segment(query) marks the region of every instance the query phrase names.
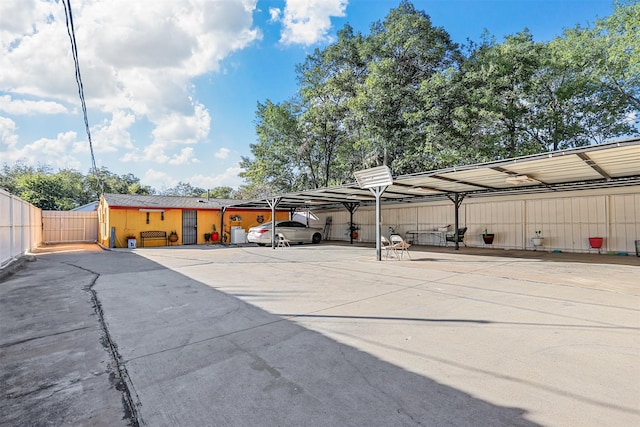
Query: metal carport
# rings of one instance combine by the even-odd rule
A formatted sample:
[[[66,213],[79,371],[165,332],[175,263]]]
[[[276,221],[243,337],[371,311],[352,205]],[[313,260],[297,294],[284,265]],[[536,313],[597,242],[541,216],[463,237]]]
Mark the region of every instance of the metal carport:
[[[640,185],[640,138],[624,140],[497,161],[443,169],[394,177],[393,182],[380,197],[381,204],[413,203],[447,198],[455,204],[456,220],[456,233],[458,226],[458,209],[464,198],[519,194],[529,194]],[[374,205],[375,197],[366,189],[362,189],[354,182],[338,186],[289,193],[271,197],[241,202],[231,206],[282,208],[294,210],[312,207],[317,210],[332,209],[343,206],[352,213],[360,206]]]

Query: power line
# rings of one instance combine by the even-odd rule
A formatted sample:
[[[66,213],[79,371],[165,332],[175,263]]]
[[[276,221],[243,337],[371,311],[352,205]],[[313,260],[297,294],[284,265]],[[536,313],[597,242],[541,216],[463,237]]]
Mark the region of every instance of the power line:
[[[78,88],[78,92],[81,103],[86,131],[88,138],[93,172],[102,193],[104,192],[104,187],[97,170],[94,153],[88,118],[83,86],[78,57],[77,47],[70,0],[62,0],[65,11],[66,26],[71,45],[71,49],[75,68],[75,76]]]

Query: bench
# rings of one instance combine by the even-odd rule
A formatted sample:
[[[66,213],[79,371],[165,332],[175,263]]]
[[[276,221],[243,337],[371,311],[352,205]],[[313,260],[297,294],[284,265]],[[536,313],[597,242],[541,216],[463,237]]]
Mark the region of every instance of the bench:
[[[168,244],[168,240],[166,231],[143,231],[141,232],[140,233],[141,243],[141,247],[144,247],[144,241],[147,240],[160,240],[160,239],[165,241],[165,246],[169,245]]]

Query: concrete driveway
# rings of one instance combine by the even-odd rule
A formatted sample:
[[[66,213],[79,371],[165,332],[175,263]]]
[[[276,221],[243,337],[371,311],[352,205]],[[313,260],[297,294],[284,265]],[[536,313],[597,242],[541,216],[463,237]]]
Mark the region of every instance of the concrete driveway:
[[[373,248],[325,243],[274,250],[269,248],[200,246],[129,250],[68,252],[38,255],[38,260],[75,272],[69,281],[90,278],[127,391],[116,413],[127,422],[151,425],[379,426],[548,425],[563,426],[640,425],[640,262],[634,257],[556,254],[462,248],[458,253],[450,249],[411,250],[412,260],[376,260]],[[7,292],[44,262],[32,263],[0,285],[0,305],[4,325]],[[4,399],[0,411],[20,409],[20,399]],[[6,341],[3,327],[2,353],[11,352],[19,334]],[[11,385],[12,371],[2,373]],[[134,410],[127,414],[127,400]],[[81,418],[77,424],[93,424]]]

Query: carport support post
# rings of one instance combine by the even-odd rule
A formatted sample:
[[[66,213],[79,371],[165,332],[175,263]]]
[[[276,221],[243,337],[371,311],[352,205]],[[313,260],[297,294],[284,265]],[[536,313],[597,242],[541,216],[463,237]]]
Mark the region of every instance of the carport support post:
[[[461,193],[453,193],[453,198],[451,194],[447,194],[447,197],[454,203],[455,207],[454,213],[455,223],[454,221],[455,227],[455,250],[459,250],[459,237],[458,233],[459,227],[459,208],[462,202],[466,195],[467,194]]]
[[[381,215],[380,198],[383,192],[386,190],[387,186],[381,186],[368,189],[372,192],[376,199],[376,220],[375,218],[376,226],[376,257],[377,261],[381,261]]]
[[[353,228],[352,230],[353,223],[353,219],[354,213],[359,206],[359,203],[351,202],[343,202],[343,204],[348,211],[349,211],[350,215],[349,231],[348,231],[350,238],[350,244],[353,244]]]
[[[275,241],[275,236],[276,214],[276,208],[277,206],[280,202],[282,198],[280,197],[275,197],[277,198],[270,199],[266,199],[266,200],[272,211],[272,218],[271,225],[272,223],[271,235],[271,239],[272,249],[275,249],[276,246]]]

